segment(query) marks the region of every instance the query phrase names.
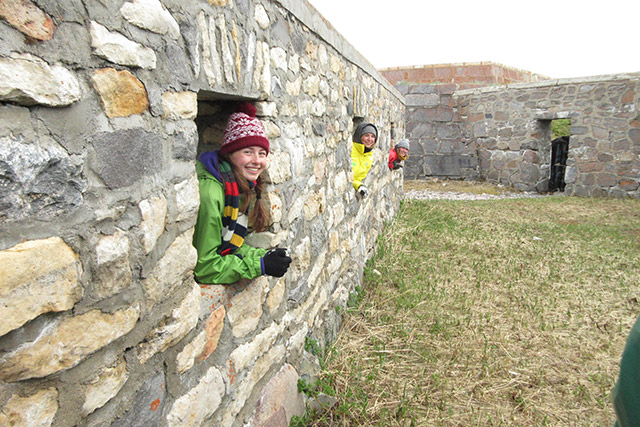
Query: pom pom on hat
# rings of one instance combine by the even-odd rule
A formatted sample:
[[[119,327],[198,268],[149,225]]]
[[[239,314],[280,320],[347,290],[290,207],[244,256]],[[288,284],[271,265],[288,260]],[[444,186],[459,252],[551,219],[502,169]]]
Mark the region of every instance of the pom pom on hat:
[[[222,146],[220,150],[220,155],[225,155],[250,146],[259,146],[269,152],[269,142],[267,138],[262,124],[256,116],[256,109],[254,105],[248,102],[242,102],[236,108],[229,118],[224,133]]]

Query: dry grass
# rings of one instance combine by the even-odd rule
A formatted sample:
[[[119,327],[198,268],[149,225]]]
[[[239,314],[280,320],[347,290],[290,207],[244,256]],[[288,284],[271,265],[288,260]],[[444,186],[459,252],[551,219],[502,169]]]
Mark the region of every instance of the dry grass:
[[[640,203],[628,200],[562,198],[555,198],[465,202],[435,201],[426,202],[406,201],[398,217],[379,238],[378,252],[367,266],[360,302],[345,315],[344,325],[338,340],[325,356],[327,366],[321,381],[326,389],[334,389],[338,402],[330,412],[316,416],[306,425],[323,426],[378,426],[611,425],[614,419],[609,395],[617,376],[619,360],[626,337],[640,309],[639,263],[640,257]]]

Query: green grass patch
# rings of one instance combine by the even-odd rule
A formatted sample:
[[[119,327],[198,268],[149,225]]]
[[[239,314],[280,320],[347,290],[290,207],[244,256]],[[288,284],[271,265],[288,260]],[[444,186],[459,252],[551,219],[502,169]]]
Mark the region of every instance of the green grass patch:
[[[636,200],[593,199],[566,197],[548,197],[486,201],[405,201],[395,221],[379,236],[377,254],[366,265],[364,285],[351,297],[338,340],[328,351],[322,378],[336,394],[339,403],[321,418],[307,420],[307,426],[346,426],[611,425],[615,419],[609,395],[617,377],[620,357],[628,333],[640,309],[640,203]]]

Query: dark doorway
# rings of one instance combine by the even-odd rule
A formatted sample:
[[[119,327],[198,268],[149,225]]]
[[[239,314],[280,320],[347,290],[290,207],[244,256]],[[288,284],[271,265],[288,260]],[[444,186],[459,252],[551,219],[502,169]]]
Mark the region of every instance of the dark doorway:
[[[552,192],[557,191],[564,191],[565,185],[565,174],[569,145],[569,136],[563,136],[552,140],[552,143],[550,177],[548,191]]]

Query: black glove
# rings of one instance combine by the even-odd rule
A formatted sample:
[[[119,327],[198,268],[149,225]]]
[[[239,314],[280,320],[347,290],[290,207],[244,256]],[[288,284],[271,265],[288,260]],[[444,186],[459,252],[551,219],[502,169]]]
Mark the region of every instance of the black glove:
[[[400,161],[397,160],[392,163],[394,171],[395,170],[399,168],[402,168],[403,166]]]
[[[264,268],[264,273],[271,276],[278,277],[282,277],[287,271],[292,260],[287,254],[287,249],[283,248],[276,248],[269,251],[264,255],[262,259]]]
[[[363,198],[367,196],[370,193],[365,185],[360,185],[360,186],[357,191]]]

